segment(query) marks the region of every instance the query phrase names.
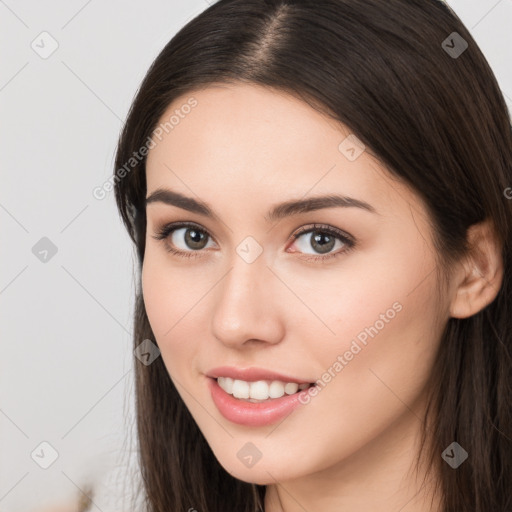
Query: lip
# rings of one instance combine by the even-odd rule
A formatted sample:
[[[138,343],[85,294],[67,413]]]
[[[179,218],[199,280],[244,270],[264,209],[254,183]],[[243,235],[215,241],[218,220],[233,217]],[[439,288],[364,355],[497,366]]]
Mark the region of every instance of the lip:
[[[213,402],[219,411],[227,420],[240,425],[255,427],[259,427],[273,424],[283,419],[287,416],[297,407],[305,403],[300,401],[301,394],[305,398],[308,392],[308,389],[265,402],[254,403],[238,399],[224,391],[218,384],[216,378],[210,377],[207,379]]]
[[[205,375],[214,379],[221,377],[228,377],[249,382],[254,382],[262,380],[277,380],[285,383],[292,382],[290,383],[306,384],[315,383],[312,381],[307,381],[291,376],[270,371],[266,369],[254,367],[248,368],[240,368],[229,366],[224,366],[211,369]]]

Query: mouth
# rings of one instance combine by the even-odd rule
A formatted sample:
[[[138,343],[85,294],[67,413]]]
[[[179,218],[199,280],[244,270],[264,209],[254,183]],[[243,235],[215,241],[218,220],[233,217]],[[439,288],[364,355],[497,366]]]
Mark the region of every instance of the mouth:
[[[287,382],[275,380],[246,381],[223,376],[208,376],[207,381],[213,402],[220,413],[230,422],[247,427],[260,427],[274,424],[282,420],[300,406],[309,403],[306,396],[310,387],[316,387],[314,383],[298,382]]]
[[[282,397],[296,394],[315,385],[314,383],[306,383],[288,382],[277,380],[269,380],[247,381],[225,377],[214,378],[221,389],[234,398],[245,402],[258,403],[269,402]]]

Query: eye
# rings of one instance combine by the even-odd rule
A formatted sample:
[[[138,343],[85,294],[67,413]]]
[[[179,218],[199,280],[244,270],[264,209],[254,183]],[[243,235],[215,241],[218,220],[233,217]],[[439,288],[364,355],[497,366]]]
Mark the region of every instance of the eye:
[[[207,248],[207,241],[210,236],[206,231],[191,223],[171,223],[163,226],[153,238],[165,241],[166,250],[173,254],[184,257],[196,257],[201,250]]]
[[[293,239],[300,241],[294,245],[298,246],[300,252],[307,254],[313,254],[316,256],[308,257],[304,259],[319,260],[324,260],[341,255],[354,248],[355,242],[353,237],[334,227],[323,225],[315,224],[312,226],[300,228],[298,232],[293,235]],[[335,252],[331,252],[337,245],[340,250]],[[315,252],[307,253],[311,248]]]
[[[300,251],[292,251],[310,254],[303,259],[310,260],[319,260],[324,261],[330,258],[338,256],[351,250],[355,245],[355,240],[351,235],[331,226],[316,224],[300,228],[292,237]],[[201,251],[208,248],[208,241],[211,237],[208,232],[193,223],[187,222],[177,222],[164,225],[156,233],[153,238],[164,241],[166,250],[171,253],[180,257],[197,257],[201,255]],[[339,251],[331,252],[338,245]],[[307,253],[309,249],[313,249],[314,253]]]

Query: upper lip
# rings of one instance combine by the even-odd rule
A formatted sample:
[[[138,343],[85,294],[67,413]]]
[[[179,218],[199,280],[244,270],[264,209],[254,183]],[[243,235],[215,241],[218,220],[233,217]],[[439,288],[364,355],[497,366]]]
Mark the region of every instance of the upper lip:
[[[253,367],[247,368],[240,368],[229,366],[225,366],[221,367],[217,367],[210,370],[206,373],[207,376],[212,378],[223,377],[229,377],[233,379],[241,380],[249,382],[253,382],[261,380],[276,380],[288,383],[288,382],[301,384],[305,383],[309,384],[312,381],[308,381],[284,374],[275,372],[262,368]]]

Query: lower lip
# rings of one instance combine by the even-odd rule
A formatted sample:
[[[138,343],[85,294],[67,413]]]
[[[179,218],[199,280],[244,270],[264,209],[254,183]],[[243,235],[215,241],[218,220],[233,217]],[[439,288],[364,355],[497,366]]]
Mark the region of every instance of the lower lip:
[[[216,379],[208,377],[208,383],[213,401],[220,412],[225,418],[234,423],[246,426],[252,426],[256,427],[274,424],[287,416],[298,406],[304,404],[298,399],[302,394],[305,399],[308,389],[303,390],[300,392],[263,402],[255,403],[237,399],[223,390],[218,384]]]

